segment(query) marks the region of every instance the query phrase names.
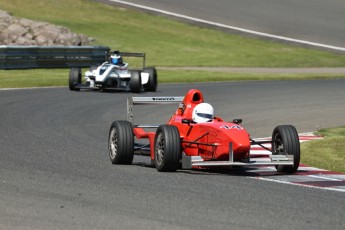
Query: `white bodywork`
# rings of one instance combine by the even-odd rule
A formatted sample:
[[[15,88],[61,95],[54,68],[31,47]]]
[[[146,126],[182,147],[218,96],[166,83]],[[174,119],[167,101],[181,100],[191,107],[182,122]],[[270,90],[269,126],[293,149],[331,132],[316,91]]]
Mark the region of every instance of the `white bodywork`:
[[[130,79],[131,77],[131,73],[128,68],[128,63],[123,63],[125,64],[121,66],[108,63],[109,62],[104,62],[103,64],[98,67],[94,70],[85,72],[85,78],[86,82],[89,82],[90,86],[94,87],[98,84],[105,82],[107,79],[112,78],[116,79],[118,81],[123,81],[123,86],[125,86]],[[148,83],[149,77],[149,73],[143,72],[141,72],[141,84],[144,85]]]

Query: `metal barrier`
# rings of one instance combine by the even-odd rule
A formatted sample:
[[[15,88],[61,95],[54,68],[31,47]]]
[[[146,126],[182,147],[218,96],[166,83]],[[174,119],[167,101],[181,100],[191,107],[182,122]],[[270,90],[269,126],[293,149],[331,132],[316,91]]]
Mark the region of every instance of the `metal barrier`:
[[[106,54],[110,51],[110,47],[100,46],[0,46],[0,69],[4,69],[8,70],[13,69],[25,69],[48,68],[60,68],[83,67],[89,67],[93,65],[98,65],[102,63],[106,60]]]

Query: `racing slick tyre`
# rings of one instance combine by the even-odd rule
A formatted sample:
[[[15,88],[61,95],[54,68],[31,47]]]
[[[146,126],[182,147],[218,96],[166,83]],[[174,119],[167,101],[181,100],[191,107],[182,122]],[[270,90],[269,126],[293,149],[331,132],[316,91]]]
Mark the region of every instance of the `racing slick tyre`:
[[[131,164],[133,160],[134,150],[134,137],[133,128],[131,123],[127,121],[114,121],[111,125],[109,133],[108,146],[109,150],[109,154],[112,164]]]
[[[276,166],[277,171],[279,172],[283,172],[292,173],[296,172],[299,166],[300,160],[300,144],[298,134],[294,126],[290,125],[280,125],[282,126],[278,126],[273,130],[272,137],[272,152],[273,154],[284,155],[293,155],[294,159],[294,164],[293,166],[283,165]]]
[[[81,68],[77,67],[73,67],[70,69],[69,80],[69,89],[73,91],[80,91],[80,89],[78,88],[76,88],[76,84],[80,84],[81,82],[82,75],[81,72]]]
[[[145,72],[149,73],[149,77],[148,81],[144,86],[145,91],[150,91],[155,92],[157,89],[157,72],[155,68],[153,67],[148,67],[144,69],[144,73]]]
[[[140,93],[141,91],[141,76],[140,71],[134,70],[132,71],[131,72],[131,78],[129,84],[129,86],[132,92],[136,93]]]
[[[155,138],[154,157],[154,163],[157,170],[161,172],[172,172],[177,170],[179,166],[179,163],[181,155],[181,141],[179,131],[176,126],[164,125],[160,125],[156,132]]]

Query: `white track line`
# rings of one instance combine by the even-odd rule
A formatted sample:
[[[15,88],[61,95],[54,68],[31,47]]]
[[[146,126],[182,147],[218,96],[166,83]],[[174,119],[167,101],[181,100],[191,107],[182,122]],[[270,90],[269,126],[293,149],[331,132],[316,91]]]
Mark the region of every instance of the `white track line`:
[[[260,180],[272,182],[286,184],[292,185],[296,186],[307,187],[315,189],[327,190],[341,192],[345,192],[345,190],[331,187],[317,187],[317,186],[301,184],[284,181],[281,181],[273,179],[260,177],[251,177],[249,178]]]
[[[107,0],[109,1],[126,5],[138,8],[155,12],[172,16],[179,18],[190,20],[196,22],[202,23],[210,25],[233,30],[265,37],[272,38],[285,41],[298,43],[317,47],[330,49],[338,51],[345,51],[345,47],[340,47],[313,42],[302,40],[287,37],[271,34],[246,29],[238,27],[230,26],[225,24],[213,22],[198,18],[192,17],[185,15],[171,12],[142,5],[128,2],[120,0]]]
[[[324,187],[312,185],[302,184],[291,181],[287,181],[276,179],[268,178],[261,176],[256,176],[254,177],[249,177],[254,179],[272,182],[286,184],[295,185],[293,186],[309,187],[309,188],[325,190],[340,192],[345,192],[345,189],[340,188],[328,187]],[[327,172],[328,170],[321,169],[307,166],[309,167],[299,167],[299,170],[310,171],[319,171],[320,173],[321,174],[309,175],[304,176],[306,177],[320,179],[324,181],[343,181],[342,179],[336,178],[332,178],[333,174],[331,176],[325,175],[323,175],[322,172]],[[311,137],[307,140],[300,140],[300,142],[311,141],[309,140],[318,139],[324,139],[321,137],[314,136],[312,132],[308,132],[310,133],[300,133],[299,136],[303,138],[304,137]],[[262,151],[264,154],[264,150],[260,151],[261,150],[255,150],[253,155],[256,155],[255,153],[259,153],[257,155],[259,155]],[[258,138],[255,140],[261,139],[265,140],[269,138]],[[290,177],[294,177],[294,175],[290,175]],[[260,172],[260,169],[256,171]]]
[[[324,180],[337,181],[342,181],[342,180],[334,178],[332,178],[324,176],[310,175],[307,176],[310,177]]]

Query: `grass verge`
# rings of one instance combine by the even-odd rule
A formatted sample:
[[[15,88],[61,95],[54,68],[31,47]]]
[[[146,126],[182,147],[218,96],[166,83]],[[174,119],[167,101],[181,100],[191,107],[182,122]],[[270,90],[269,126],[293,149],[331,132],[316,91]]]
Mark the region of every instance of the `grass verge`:
[[[0,88],[15,88],[36,87],[59,86],[68,86],[68,82],[69,70],[65,69],[52,69],[48,70],[38,69],[33,69],[31,70],[0,70]]]
[[[226,67],[343,67],[345,62],[345,55],[309,49],[282,44],[271,41],[255,39],[227,33],[206,28],[202,28],[171,20],[161,16],[156,16],[129,9],[115,7],[88,0],[61,0],[57,1],[51,0],[1,0],[0,8],[9,12],[18,17],[22,17],[51,23],[67,27],[76,32],[85,34],[95,39],[94,45],[104,45],[124,51],[143,52],[147,54],[148,65],[163,66],[203,66]]]
[[[212,72],[207,71],[173,70],[158,70],[158,78],[159,84],[164,83],[182,83],[205,82],[228,81],[251,81],[274,80],[302,80],[321,79],[344,78],[345,76],[341,74],[267,74],[245,73]],[[38,69],[33,70],[0,70],[0,88],[16,88],[35,87],[58,86],[68,86],[68,82],[69,70],[65,69],[52,69],[48,70]]]
[[[314,140],[302,143],[301,148],[302,153],[301,156],[301,162],[308,165],[337,172],[341,172],[345,173],[345,126],[343,127],[332,128],[326,129],[322,129],[318,131],[317,135],[321,135],[325,138],[321,140]]]
[[[242,73],[220,72],[198,71],[185,70],[181,71],[173,70],[159,70],[159,83],[170,83],[183,82],[187,83],[200,82],[230,81],[251,81],[274,80],[303,80],[320,79],[343,78],[345,77],[344,74],[292,74],[284,73],[278,74],[274,73],[270,74],[266,73]]]
[[[145,52],[147,56],[147,64],[160,67],[189,66],[224,67],[343,67],[345,62],[345,55],[291,46],[270,41],[254,39],[190,25],[165,18],[128,9],[106,5],[89,0],[61,0],[57,1],[49,0],[2,0],[0,4],[0,9],[6,10],[14,16],[47,22],[67,27],[75,32],[84,34],[95,39],[94,45],[104,45],[124,51],[137,52]],[[167,71],[159,71],[159,82],[196,82],[219,81],[294,79],[305,79],[345,77],[340,75],[322,74],[262,74],[216,73],[204,71],[189,71],[181,70]],[[16,70],[14,71],[0,71],[0,87],[4,88],[17,87],[47,86],[58,86],[67,85],[68,70]]]

